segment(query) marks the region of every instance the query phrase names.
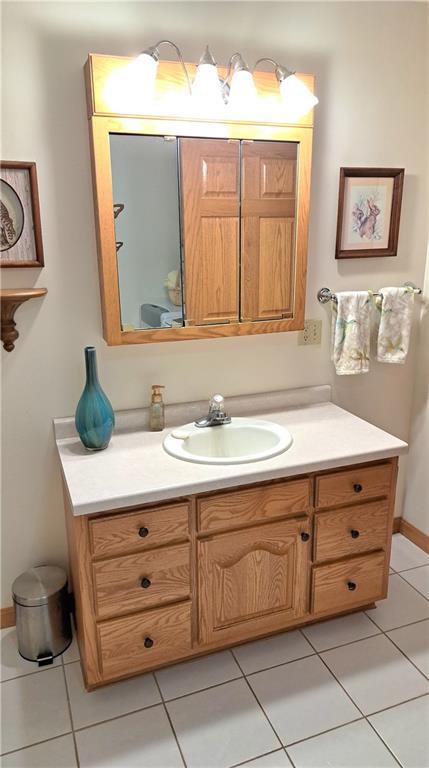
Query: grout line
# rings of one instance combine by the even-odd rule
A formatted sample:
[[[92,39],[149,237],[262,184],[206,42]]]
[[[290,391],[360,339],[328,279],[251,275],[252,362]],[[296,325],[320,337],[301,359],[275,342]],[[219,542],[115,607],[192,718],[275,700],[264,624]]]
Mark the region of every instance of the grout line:
[[[414,585],[410,582],[403,576],[402,575],[403,573],[407,573],[407,571],[402,571],[402,572],[395,574],[401,577],[403,581],[414,589],[418,594],[422,596],[429,602],[429,600],[424,593],[423,593]],[[408,569],[411,570],[416,570],[414,569]],[[421,567],[425,567],[427,566],[423,566]]]
[[[263,757],[275,754],[278,752],[283,752],[285,747],[281,747],[270,751],[251,758],[252,759],[247,759],[233,764],[227,768],[239,768],[244,765],[247,766],[248,764],[250,765],[255,761]]]
[[[321,649],[319,651],[315,651],[316,654],[324,653],[329,651],[334,650],[341,648],[345,646],[356,644],[362,640],[368,639],[372,637],[376,637],[377,635],[382,633],[382,631],[376,624],[375,627],[378,631],[360,638],[353,640],[334,646]],[[312,626],[317,626],[316,624]]]
[[[361,714],[365,720],[372,729],[384,744],[398,765],[401,766],[401,765],[393,752],[388,745],[381,737],[376,730],[365,714],[353,699],[344,686],[331,669],[319,653],[317,655],[328,671],[337,682],[345,693],[352,703]],[[314,647],[310,641],[309,641],[313,648]]]
[[[235,677],[226,679],[221,682],[214,684],[201,688],[170,698],[164,698],[164,697],[160,689],[162,700],[168,703],[183,699],[193,695],[204,691],[213,689],[230,682],[242,679],[243,675],[238,675]],[[160,688],[159,684],[156,676],[156,672],[162,670],[157,670],[152,674],[155,676],[158,687]]]
[[[130,715],[136,714],[151,709],[158,707],[162,705],[162,701],[155,702],[156,703],[128,711],[124,713],[95,722],[75,728],[73,732],[77,733],[81,731],[96,727],[100,725],[108,723],[118,719],[122,719]],[[91,692],[84,692],[91,696]]]
[[[47,743],[61,738],[68,735],[72,735],[72,731],[68,731],[53,737],[29,744],[19,747],[15,749],[0,753],[1,758],[2,757],[32,748],[32,747]]]
[[[367,610],[365,613],[375,626],[379,629],[382,634],[386,634],[387,632],[391,632],[397,629],[400,629],[419,624],[423,623],[429,620],[429,616],[409,623],[393,627],[385,630],[380,627],[376,622],[374,618],[373,619]],[[366,638],[361,638],[364,639]]]
[[[251,676],[260,672],[265,672],[280,666],[285,666],[295,661],[302,660],[306,658],[310,658],[316,654],[312,651],[311,653],[307,653],[303,656],[299,656],[296,658],[291,659],[287,661],[280,662],[276,664],[249,672],[242,671],[242,676],[247,677]],[[233,652],[237,646],[234,646],[234,649],[229,649],[232,653],[238,665],[238,661]],[[270,635],[266,638],[261,639],[270,639]],[[241,666],[239,670],[242,670]]]
[[[280,748],[284,746],[275,729],[257,696],[251,686],[239,662],[234,653],[234,649],[230,649],[233,656],[243,675],[243,678],[248,687],[253,698],[255,699],[263,713],[280,744]]]
[[[366,718],[361,716],[340,725],[334,726],[312,735],[297,740],[289,743],[287,746],[288,748],[304,742],[309,741],[318,737],[335,731],[348,726],[357,722],[362,722]]]
[[[392,632],[398,629],[405,628],[413,625],[404,625],[404,627],[400,627],[385,631],[382,630],[381,632],[387,639],[389,641],[394,645],[412,666],[421,674],[426,681],[428,678],[422,671],[414,662],[401,648],[386,632]],[[421,623],[428,620],[427,618],[415,623]],[[370,618],[371,621],[375,622]]]
[[[409,571],[427,567],[429,566],[429,559],[428,562],[418,566],[413,566],[409,568],[405,568],[400,570],[394,570],[390,564],[390,567],[394,572],[394,573],[398,574]]]
[[[64,664],[62,663],[61,667],[62,669],[65,687],[68,708],[71,725],[72,731],[72,735],[76,760],[77,768],[81,767],[80,766],[80,762],[77,745],[74,728],[73,718],[71,705],[68,687]]]
[[[163,708],[169,723],[181,757],[184,766],[187,768],[187,766],[183,752],[171,718],[167,708],[166,703],[163,696],[161,688],[159,684],[155,673],[152,673],[161,698]]]

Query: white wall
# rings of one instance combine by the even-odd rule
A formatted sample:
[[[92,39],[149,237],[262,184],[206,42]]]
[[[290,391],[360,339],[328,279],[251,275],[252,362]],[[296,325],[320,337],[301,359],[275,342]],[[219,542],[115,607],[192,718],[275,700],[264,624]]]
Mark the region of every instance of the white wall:
[[[60,480],[52,436],[51,417],[73,413],[83,385],[83,346],[94,343],[98,350],[100,377],[116,409],[147,404],[151,383],[165,383],[168,402],[207,397],[218,389],[226,395],[325,383],[334,380],[329,355],[328,327],[330,308],[319,306],[314,295],[323,284],[335,289],[374,288],[410,279],[422,283],[426,248],[427,176],[427,49],[425,4],[401,3],[157,3],[3,3],[3,158],[37,161],[46,265],[44,271],[10,270],[3,277],[6,286],[45,285],[50,291],[45,299],[26,303],[17,313],[21,336],[13,353],[3,353],[3,590],[1,605],[9,605],[11,580],[26,567],[46,560],[64,562],[66,552]],[[323,319],[322,347],[298,347],[296,333],[108,349],[102,340],[85,95],[82,68],[88,52],[132,55],[165,35],[180,44],[189,60],[197,60],[207,40],[221,63],[238,48],[250,62],[267,54],[298,70],[316,73],[320,104],[316,111],[307,303],[307,317]],[[334,260],[339,166],[365,165],[406,167],[398,258]],[[403,438],[408,438],[415,356],[414,346],[405,366],[371,364],[370,374],[335,379],[334,398],[343,406]]]

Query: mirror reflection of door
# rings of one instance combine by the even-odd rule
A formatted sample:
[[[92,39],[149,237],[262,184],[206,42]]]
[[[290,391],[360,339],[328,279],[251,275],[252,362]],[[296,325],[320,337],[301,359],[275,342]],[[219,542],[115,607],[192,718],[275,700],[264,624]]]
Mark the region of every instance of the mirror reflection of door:
[[[177,142],[163,137],[120,134],[110,134],[111,167],[115,216],[115,228],[122,330],[161,328],[169,328],[183,325],[183,307],[181,282],[180,227],[178,195]]]

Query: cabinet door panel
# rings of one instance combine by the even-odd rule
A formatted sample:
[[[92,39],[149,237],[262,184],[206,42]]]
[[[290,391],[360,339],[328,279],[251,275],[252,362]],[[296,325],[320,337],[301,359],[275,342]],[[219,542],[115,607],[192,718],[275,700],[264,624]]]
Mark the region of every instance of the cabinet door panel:
[[[243,627],[251,638],[254,626],[256,632],[270,629],[273,615],[277,626],[279,620],[284,623],[305,613],[307,602],[307,575],[310,547],[308,543],[301,540],[300,533],[309,529],[308,517],[304,517],[216,536],[199,543],[199,607],[201,640],[206,643],[226,636],[232,638],[243,633]]]
[[[241,265],[241,320],[279,319],[293,316],[295,231],[297,144],[284,142],[242,142],[242,213],[241,226],[242,242]]]
[[[187,325],[196,325],[238,321],[239,197],[239,142],[222,139],[204,139],[182,138],[180,142],[181,188],[185,286],[185,317]]]

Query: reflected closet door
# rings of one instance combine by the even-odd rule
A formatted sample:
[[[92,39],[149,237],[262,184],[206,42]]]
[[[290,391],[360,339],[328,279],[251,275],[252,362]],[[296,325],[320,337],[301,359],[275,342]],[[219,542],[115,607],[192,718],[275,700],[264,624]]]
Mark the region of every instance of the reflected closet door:
[[[242,141],[241,267],[241,321],[255,321],[293,317],[295,257],[297,150],[297,143],[286,142]]]
[[[239,142],[234,140],[181,138],[179,146],[180,160],[182,219],[185,301],[185,325],[196,325],[239,322],[239,291],[238,287],[239,269]]]

